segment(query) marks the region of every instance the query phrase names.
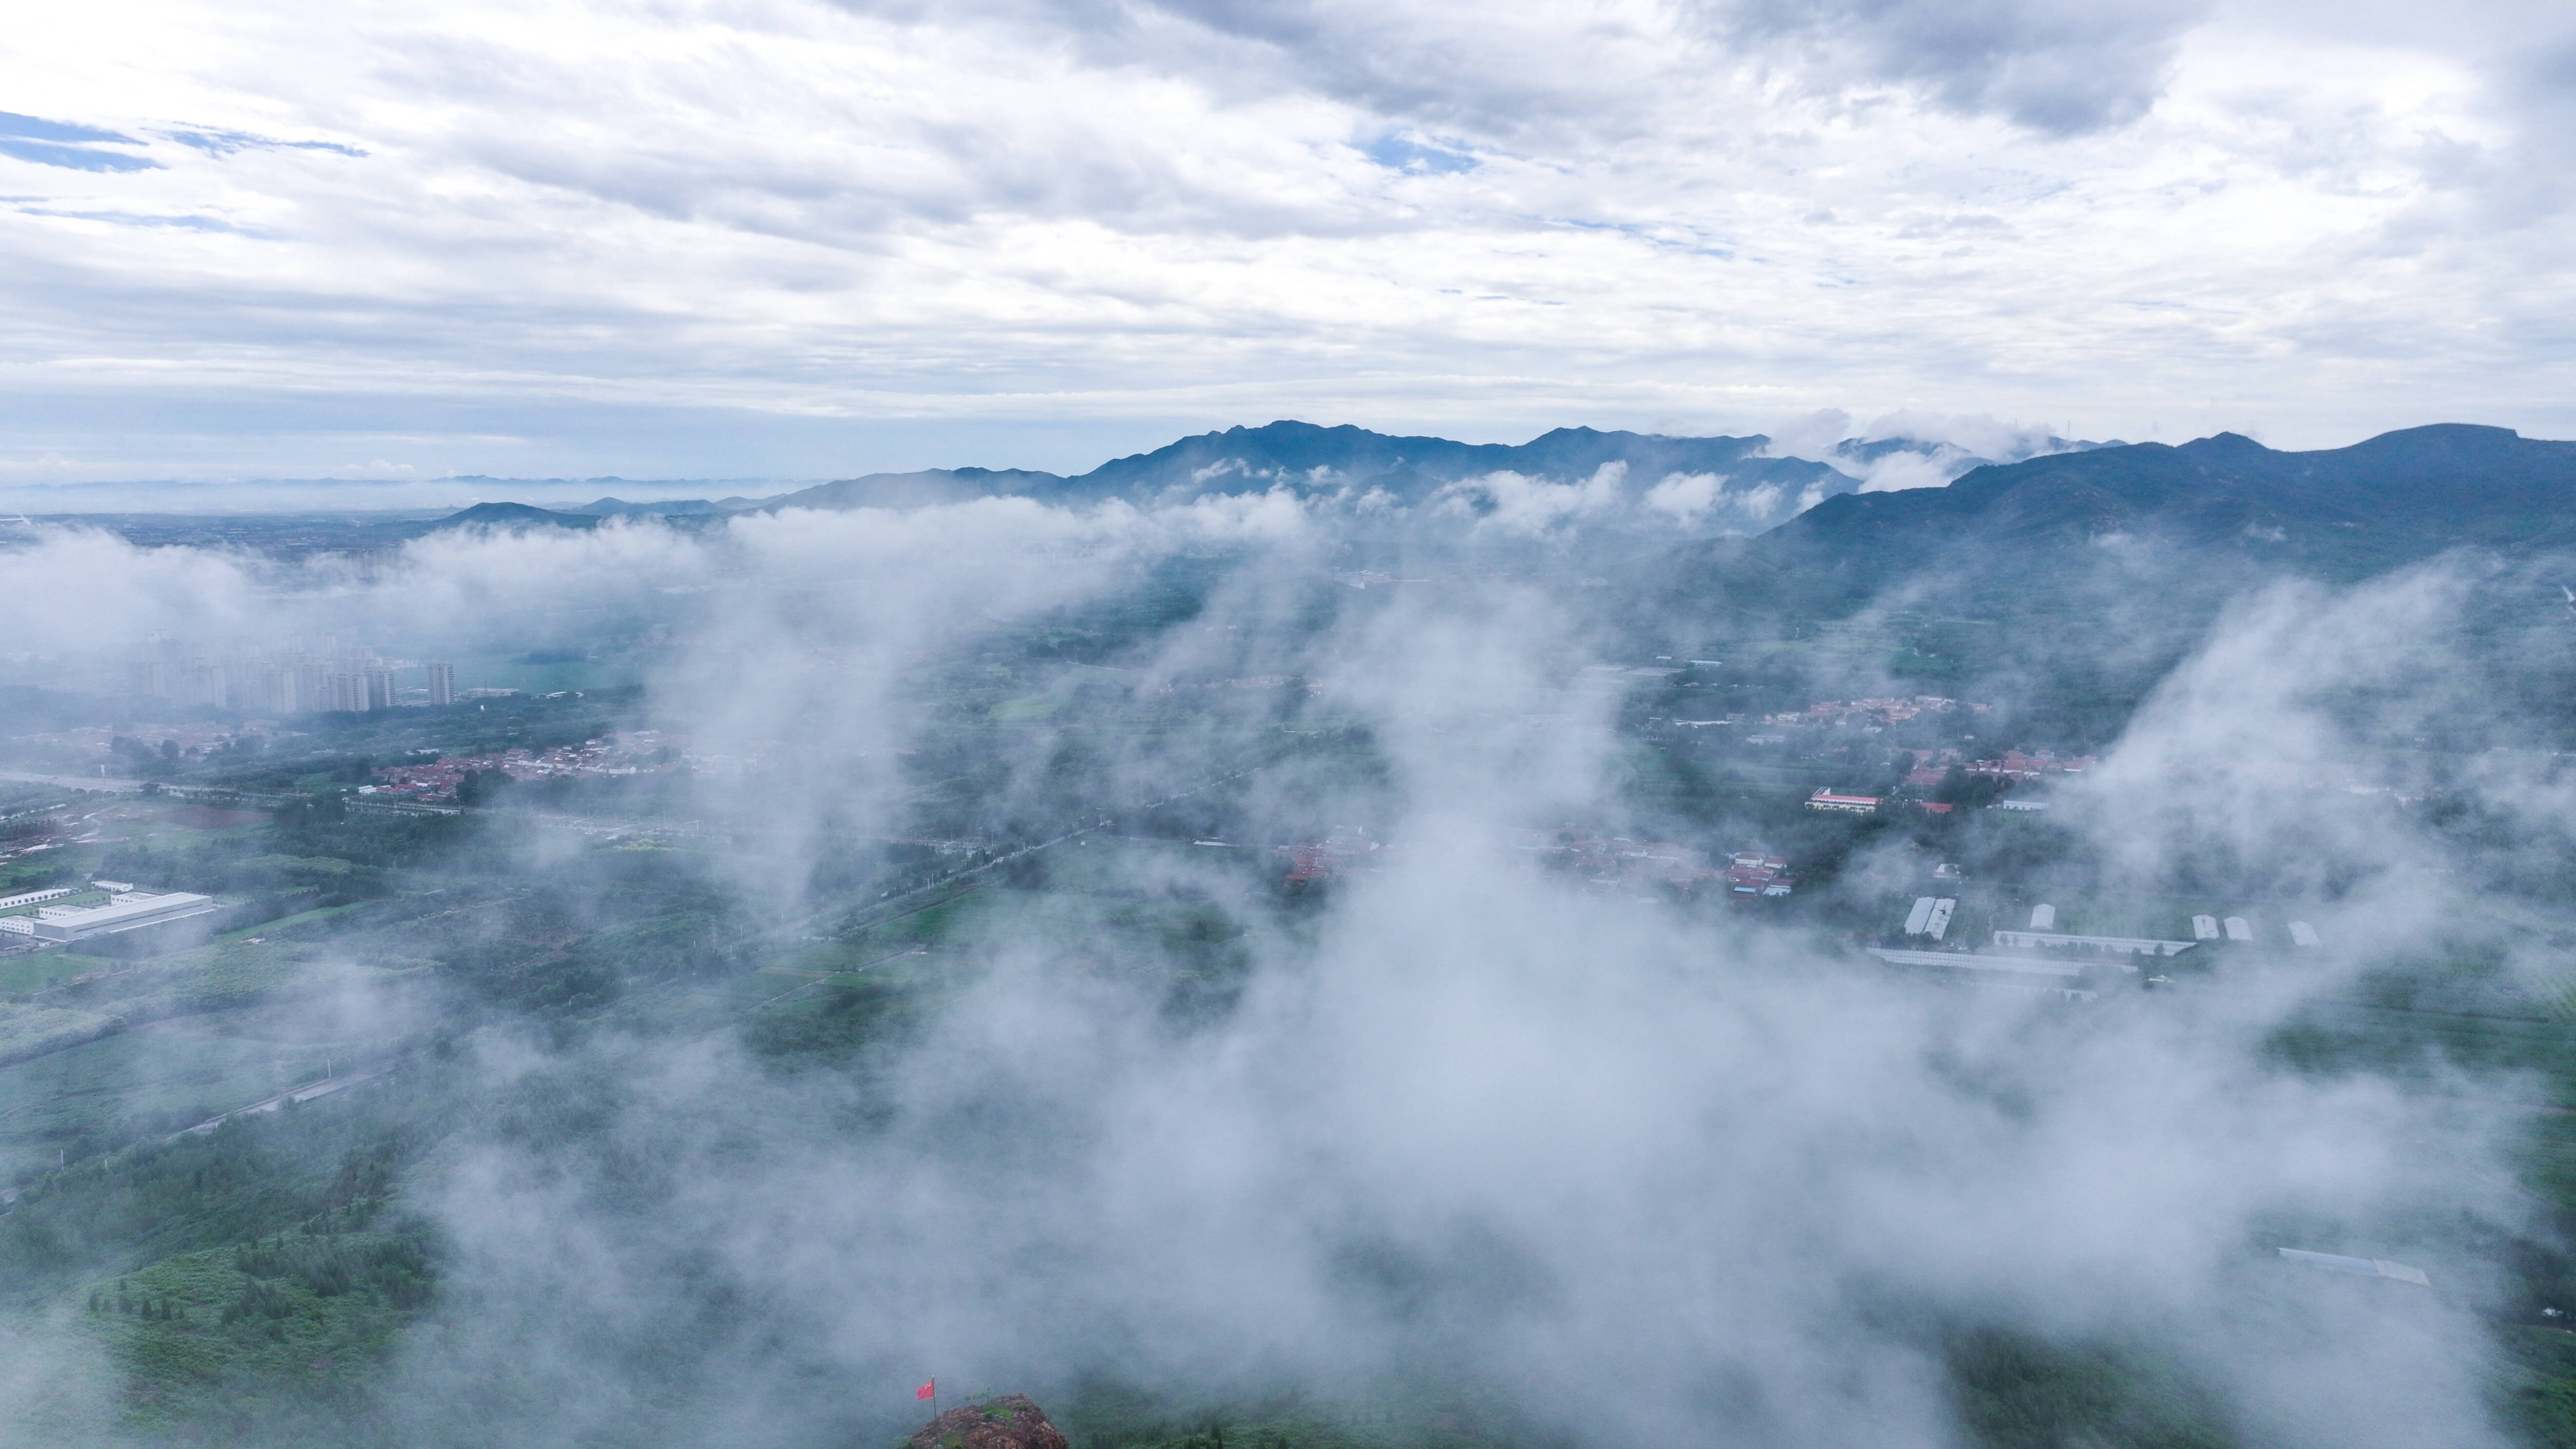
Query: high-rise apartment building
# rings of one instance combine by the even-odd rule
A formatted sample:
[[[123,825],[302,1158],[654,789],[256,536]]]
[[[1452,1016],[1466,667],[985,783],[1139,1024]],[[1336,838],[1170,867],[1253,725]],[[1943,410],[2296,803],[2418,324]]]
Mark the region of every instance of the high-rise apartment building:
[[[344,644],[335,636],[308,636],[263,647],[239,640],[225,642],[220,657],[205,654],[191,641],[155,636],[127,668],[127,684],[134,693],[190,704],[206,704],[238,710],[296,714],[329,711],[362,712],[392,708],[396,702],[395,671],[399,661],[381,660],[371,647]],[[439,660],[428,665],[431,703],[452,703],[455,696],[452,664]]]
[[[330,672],[323,661],[309,655],[297,654],[286,661],[281,669],[280,709],[289,714],[309,713],[328,708],[328,677]]]

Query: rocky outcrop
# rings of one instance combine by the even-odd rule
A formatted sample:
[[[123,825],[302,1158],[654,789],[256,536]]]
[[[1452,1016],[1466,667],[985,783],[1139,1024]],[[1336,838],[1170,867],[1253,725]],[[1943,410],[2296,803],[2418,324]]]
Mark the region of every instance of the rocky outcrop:
[[[1067,1437],[1049,1421],[1038,1405],[1024,1395],[1007,1395],[945,1411],[913,1435],[907,1449],[1068,1449]]]

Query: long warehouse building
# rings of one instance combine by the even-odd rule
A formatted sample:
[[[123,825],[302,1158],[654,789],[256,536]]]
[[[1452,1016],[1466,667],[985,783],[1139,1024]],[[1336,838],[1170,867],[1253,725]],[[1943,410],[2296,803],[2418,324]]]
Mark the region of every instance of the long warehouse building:
[[[218,908],[210,897],[191,893],[146,894],[137,892],[120,895],[99,906],[82,908],[44,907],[31,916],[0,917],[0,928],[47,942],[70,942],[210,912]]]
[[[2027,948],[2050,947],[2123,954],[2172,956],[2194,948],[2196,942],[2162,939],[2113,937],[2059,933],[2039,930],[2005,930],[1994,931],[1994,942],[2002,946]]]

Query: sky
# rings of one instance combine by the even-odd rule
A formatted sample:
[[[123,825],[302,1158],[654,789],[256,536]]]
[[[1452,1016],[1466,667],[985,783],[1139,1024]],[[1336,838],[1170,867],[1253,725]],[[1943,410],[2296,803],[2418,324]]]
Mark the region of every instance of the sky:
[[[2174,441],[2232,428],[2284,447],[2336,446],[2395,427],[2459,420],[2576,437],[2576,281],[2562,184],[2576,123],[2576,11],[2535,3],[1756,0],[1497,7],[1351,0],[855,3],[773,0],[227,6],[147,2],[31,12],[0,43],[0,480],[527,477],[810,478],[964,463],[1077,471],[1189,432],[1285,417],[1507,442],[1573,423],[1680,433],[1812,431],[1819,412]]]

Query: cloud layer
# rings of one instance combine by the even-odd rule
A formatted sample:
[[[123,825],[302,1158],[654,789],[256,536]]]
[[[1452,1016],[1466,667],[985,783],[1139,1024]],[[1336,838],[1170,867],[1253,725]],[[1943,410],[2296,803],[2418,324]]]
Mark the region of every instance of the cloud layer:
[[[7,40],[12,118],[0,127],[0,253],[10,272],[0,408],[14,423],[0,471],[22,479],[381,471],[803,477],[962,462],[1071,467],[1205,425],[1291,414],[1516,439],[1562,422],[1739,432],[1826,407],[2007,414],[2078,436],[2177,436],[2230,426],[2309,446],[2442,417],[2566,433],[2568,266],[2553,237],[2570,38],[2500,3],[2439,24],[2392,7],[2322,16],[2288,4],[1621,3],[1509,13],[1461,5],[1102,3],[638,5],[556,2],[404,12],[182,4],[47,16]]]
[[[1122,658],[1140,692],[1233,648],[1284,651],[1383,762],[1374,798],[1301,798],[1304,812],[1373,804],[1407,847],[1295,930],[1266,925],[1239,876],[1175,866],[1166,879],[1252,919],[1248,989],[1233,1010],[1175,1023],[1151,993],[1089,969],[1082,938],[1039,918],[994,927],[995,968],[943,1002],[912,1041],[845,1073],[763,1063],[725,1037],[475,1034],[466,1051],[491,1107],[408,1185],[451,1246],[441,1307],[388,1369],[394,1431],[437,1443],[500,1426],[510,1443],[790,1444],[892,1432],[919,1376],[1060,1392],[1102,1374],[1199,1402],[1280,1386],[1450,1385],[1543,1443],[1951,1444],[1944,1335],[1985,1326],[2148,1355],[2248,1444],[2487,1444],[2481,1265],[2450,1255],[2462,1224],[2514,1232],[2531,1208],[2503,1173],[2513,1112],[2492,1080],[2414,1092],[2381,1075],[2290,1072],[2263,1045],[2304,999],[2447,930],[2411,826],[2379,804],[2284,782],[2367,749],[2386,720],[2337,712],[2407,659],[2452,649],[2469,586],[2446,571],[2248,602],[2176,673],[2067,813],[2132,889],[2216,850],[2319,868],[2256,883],[2355,923],[2293,969],[2248,963],[2208,990],[2131,994],[2070,1012],[2052,1000],[1925,987],[1786,930],[1579,890],[1502,845],[1514,825],[1621,813],[1613,694],[1560,688],[1590,657],[1584,627],[1544,590],[1467,577],[1317,625],[1278,578],[1319,575],[1315,514],[1275,495],[1160,509],[1058,510],[1015,499],[912,511],[746,517],[705,538],[622,524],[583,534],[449,535],[415,543],[368,582],[62,530],[0,553],[0,595],[87,600],[27,623],[65,648],[113,649],[154,628],[290,632],[315,620],[424,638],[456,618],[532,636],[547,618],[659,610],[683,623],[650,684],[656,718],[716,748],[773,750],[771,784],[713,786],[703,806],[758,837],[736,857],[764,912],[787,909],[826,824],[900,830],[889,752],[937,742],[899,695],[905,668],[960,653],[1001,622],[1136,587],[1139,564],[1215,548],[1247,556],[1207,608]],[[2268,1258],[2283,1243],[2430,1262],[2443,1291],[2342,1283]],[[1128,736],[1137,792],[1199,777],[1203,739],[1177,727]],[[2423,675],[2407,721],[2478,710],[2466,669]],[[2529,800],[2532,781],[2505,762],[2475,792]]]

